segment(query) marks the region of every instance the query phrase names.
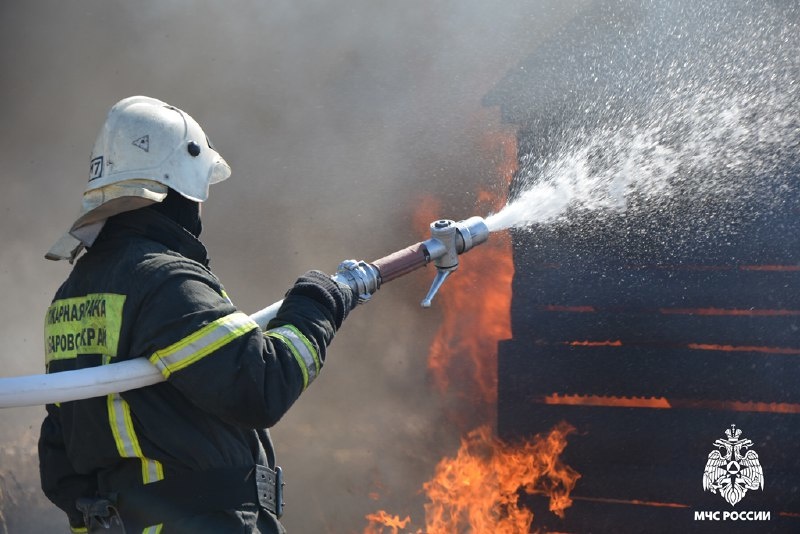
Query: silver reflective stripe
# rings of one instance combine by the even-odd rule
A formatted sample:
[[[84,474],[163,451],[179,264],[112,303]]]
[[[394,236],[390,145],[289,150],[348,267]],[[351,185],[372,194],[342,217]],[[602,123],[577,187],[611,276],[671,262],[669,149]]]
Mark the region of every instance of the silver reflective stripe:
[[[163,528],[163,524],[157,524],[159,525],[150,526],[146,528],[142,531],[142,534],[159,534],[161,533]]]
[[[192,364],[228,343],[252,330],[257,328],[257,324],[246,314],[240,312],[236,312],[212,322],[186,337],[160,351],[155,352],[149,359],[160,371],[164,377],[168,378],[171,374]]]
[[[129,429],[128,421],[131,421],[129,407],[126,402],[117,392],[108,396],[109,420],[111,428],[117,447],[118,452],[121,457],[138,457],[132,437],[132,424]]]
[[[268,330],[267,335],[283,341],[290,349],[301,368],[304,380],[304,389],[318,376],[321,366],[317,352],[309,340],[294,326],[288,325]]]
[[[160,462],[146,458],[141,456],[143,480],[145,484],[163,479],[163,468]]]

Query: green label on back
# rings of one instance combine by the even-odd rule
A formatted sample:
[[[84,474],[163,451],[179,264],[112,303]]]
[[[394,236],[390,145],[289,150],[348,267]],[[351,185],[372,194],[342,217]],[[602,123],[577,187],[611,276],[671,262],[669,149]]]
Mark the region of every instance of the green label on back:
[[[116,356],[122,320],[122,311],[126,296],[117,294],[97,293],[67,299],[57,300],[48,308],[45,319],[45,343],[46,365],[53,360],[74,358],[81,354],[103,354],[111,357]]]

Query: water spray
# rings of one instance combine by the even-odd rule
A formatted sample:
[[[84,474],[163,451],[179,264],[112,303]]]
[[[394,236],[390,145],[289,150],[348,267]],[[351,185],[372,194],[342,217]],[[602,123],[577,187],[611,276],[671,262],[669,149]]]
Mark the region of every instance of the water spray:
[[[361,302],[367,301],[383,284],[404,276],[432,262],[437,269],[431,288],[420,304],[424,307],[430,307],[434,297],[448,276],[459,267],[459,255],[488,240],[489,229],[483,218],[476,216],[457,222],[443,218],[431,223],[431,238],[412,245],[369,263],[363,261],[349,260],[341,263],[333,278],[351,288]],[[57,373],[16,377],[0,378],[0,408],[30,406],[78,400],[122,392],[163,382],[165,378],[145,357],[101,366]],[[268,323],[277,313],[283,301],[279,301],[249,316],[265,330]]]

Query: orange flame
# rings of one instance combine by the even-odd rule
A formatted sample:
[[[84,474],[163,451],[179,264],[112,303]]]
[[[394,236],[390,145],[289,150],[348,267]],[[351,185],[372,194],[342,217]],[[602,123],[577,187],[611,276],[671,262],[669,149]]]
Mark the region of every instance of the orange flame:
[[[593,406],[627,407],[632,408],[667,409],[673,407],[666,398],[660,397],[622,397],[590,395],[561,395],[555,393],[544,397],[545,404],[562,405]]]
[[[552,405],[588,406],[603,407],[615,407],[657,409],[682,408],[742,412],[789,413],[800,413],[800,403],[784,403],[726,400],[702,399],[682,399],[659,397],[622,397],[598,395],[563,394],[553,393],[542,398],[539,402]]]
[[[431,502],[425,505],[427,534],[446,534],[465,531],[510,534],[530,531],[534,515],[531,511],[518,505],[520,488],[529,494],[549,495],[550,501],[549,509],[563,518],[563,510],[573,503],[569,495],[580,475],[558,459],[566,445],[566,436],[575,429],[566,424],[561,424],[544,437],[538,436],[531,441],[514,446],[506,444],[492,437],[488,426],[482,426],[466,435],[455,458],[445,458],[438,465],[433,479],[425,484],[424,488]]]
[[[790,354],[788,355],[800,354],[800,349],[791,347],[776,347],[754,346],[740,346],[713,344],[689,343],[688,348],[698,350],[700,350],[734,352],[757,352],[775,354]]]
[[[457,395],[461,409],[468,412],[467,419],[472,426],[477,418],[486,422],[465,435],[455,456],[442,459],[436,467],[433,477],[422,486],[429,501],[425,504],[425,528],[413,532],[431,534],[466,532],[517,533],[530,531],[534,513],[519,504],[520,492],[549,496],[551,512],[562,517],[565,509],[571,505],[570,493],[581,475],[560,461],[560,456],[567,443],[566,438],[574,429],[564,422],[548,433],[519,444],[507,444],[492,436],[491,429],[496,416],[497,388],[497,348],[499,340],[511,338],[511,284],[514,272],[511,244],[508,235],[494,233],[488,241],[461,259],[462,268],[450,277],[436,298],[443,317],[430,349],[428,365],[435,386],[443,395]],[[498,174],[503,178],[504,194],[517,167],[516,133],[508,131],[487,136],[481,149],[491,151],[490,157],[498,161]],[[410,524],[410,520],[382,511],[365,516],[370,523],[364,534],[396,533]],[[441,216],[440,205],[435,199],[428,197],[420,200],[414,222],[421,231],[427,231],[429,222]],[[478,214],[487,214],[501,209],[505,197],[487,190],[478,192]]]
[[[364,529],[364,534],[398,534],[399,529],[404,529],[410,523],[411,519],[407,515],[404,519],[400,519],[399,516],[390,514],[382,510],[375,513],[369,514],[365,517],[369,521],[369,525]],[[389,530],[382,528],[386,526]]]
[[[417,534],[449,534],[455,532],[489,532],[499,534],[513,534],[529,532],[534,519],[533,512],[519,505],[520,490],[530,495],[545,495],[549,497],[549,510],[563,518],[565,509],[572,505],[570,494],[581,475],[560,460],[560,456],[567,444],[566,438],[575,429],[566,423],[562,423],[544,436],[539,435],[528,442],[511,445],[492,437],[489,425],[484,425],[468,433],[461,441],[461,445],[455,457],[442,459],[436,467],[434,477],[422,486],[429,500],[425,507],[425,528],[417,530]],[[365,530],[365,534],[397,534],[399,529],[407,527],[411,520],[381,511],[365,516],[370,523]]]
[[[471,412],[477,411],[490,418],[497,399],[497,385],[496,362],[498,341],[511,337],[510,307],[511,303],[511,283],[514,271],[510,239],[504,234],[493,234],[487,242],[461,258],[462,267],[452,275],[437,296],[443,313],[443,319],[432,343],[429,355],[428,366],[437,389],[444,394],[452,393],[454,382],[460,387],[456,394],[469,404]],[[495,156],[499,153],[499,173],[507,188],[516,169],[516,137],[510,132],[487,135],[483,149]],[[421,202],[414,219],[418,225],[426,225],[439,214],[439,203],[429,198]],[[488,190],[478,192],[478,212],[487,213],[499,210],[503,204],[503,198]]]

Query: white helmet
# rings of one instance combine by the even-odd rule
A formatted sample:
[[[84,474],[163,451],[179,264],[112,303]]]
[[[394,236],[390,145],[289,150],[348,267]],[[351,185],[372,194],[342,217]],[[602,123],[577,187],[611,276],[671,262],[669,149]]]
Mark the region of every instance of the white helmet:
[[[89,182],[83,196],[82,210],[70,230],[45,254],[48,259],[74,259],[83,247],[91,246],[109,216],[163,201],[170,187],[190,200],[202,202],[207,199],[210,184],[225,180],[231,175],[230,167],[212,146],[199,124],[188,114],[160,100],[142,96],[133,96],[120,101],[112,107],[94,145],[90,159]]]

